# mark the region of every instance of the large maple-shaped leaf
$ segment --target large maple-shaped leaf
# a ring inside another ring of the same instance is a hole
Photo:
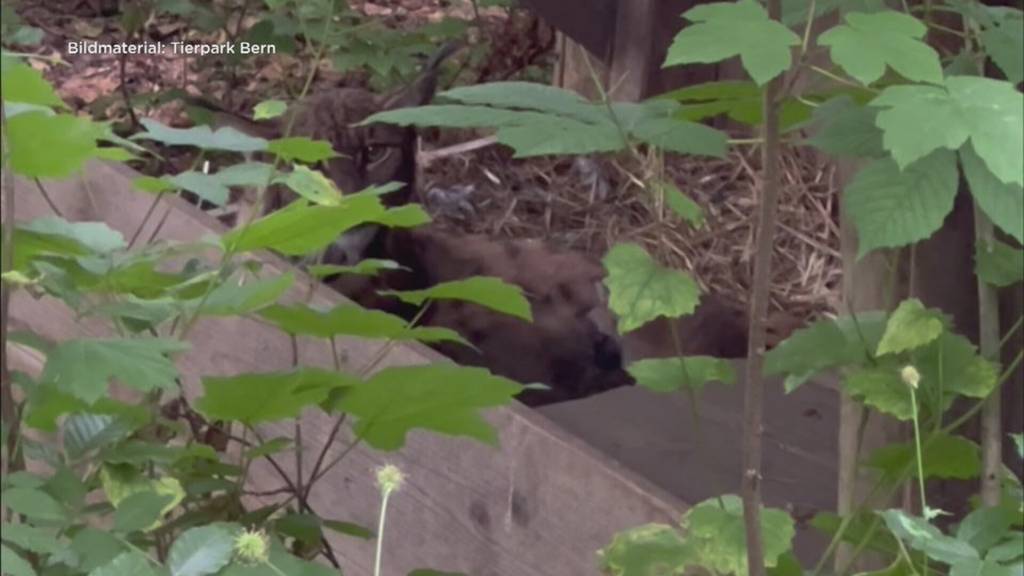
[[[683,16],[694,23],[677,34],[666,55],[665,66],[692,63],[714,63],[736,56],[740,57],[742,65],[758,85],[763,85],[790,67],[791,63],[791,47],[801,44],[800,37],[780,23],[772,20],[760,4],[752,0],[741,0],[737,2],[720,2],[700,5],[685,12]]]
[[[878,114],[877,125],[884,131],[883,144],[902,168],[940,148],[956,150],[969,140],[986,165],[1001,183],[1024,185],[1024,95],[1009,82],[973,76],[953,76],[946,79],[943,86],[902,85],[886,88],[871,104],[885,109]]]
[[[291,306],[274,305],[260,312],[261,316],[290,334],[329,338],[341,335],[375,339],[388,339],[401,341],[414,340],[425,342],[451,341],[469,345],[456,331],[440,327],[409,327],[405,319],[377,310],[371,310],[350,304],[341,304],[327,311],[319,311],[302,304]]]
[[[90,404],[105,396],[111,379],[117,379],[119,383],[143,391],[158,389],[173,389],[178,373],[168,354],[185,351],[189,348],[188,343],[167,339],[142,338],[138,339],[99,339],[66,341],[55,347],[48,356],[41,380]]]
[[[609,291],[609,306],[618,318],[618,329],[620,333],[625,333],[636,329],[660,316],[674,318],[693,313],[699,301],[699,288],[694,280],[686,273],[661,266],[641,247],[635,244],[620,244],[613,247],[602,260],[607,273],[604,283]]]
[[[297,417],[305,407],[320,404],[334,390],[356,385],[359,381],[354,377],[341,373],[312,368],[305,368],[289,372],[254,374],[243,374],[231,377],[205,377],[202,382],[205,393],[196,403],[197,410],[209,419],[235,420],[251,425]]]
[[[903,170],[890,158],[876,160],[858,172],[844,192],[844,205],[858,233],[858,258],[877,248],[900,247],[925,239],[940,228],[945,218],[952,211],[959,180],[953,153],[943,150],[937,150]]]
[[[481,415],[480,410],[508,404],[522,389],[521,385],[483,369],[443,364],[432,364],[420,366],[386,368],[366,382],[348,389],[334,405],[338,409],[360,418],[354,429],[369,445],[381,450],[397,450],[403,446],[408,432],[418,428],[448,435],[469,437],[492,445],[498,444],[497,432]]]
[[[501,313],[517,317],[527,321],[532,321],[532,314],[529,302],[524,296],[520,287],[503,281],[499,278],[477,276],[465,279],[441,283],[426,289],[411,291],[387,291],[381,293],[394,295],[401,300],[416,305],[420,305],[429,300],[454,300],[470,302]]]
[[[867,86],[883,76],[887,65],[907,79],[920,82],[942,83],[943,73],[938,53],[923,40],[928,29],[921,21],[904,13],[891,10],[873,13],[848,12],[844,18],[845,22],[821,34],[818,41],[821,45],[830,47],[832,60],[840,66],[851,76]]]
[[[788,393],[802,385],[812,375],[826,369],[862,363],[871,357],[884,332],[887,319],[885,314],[880,312],[859,313],[854,317],[841,317],[837,319],[821,319],[795,332],[772,350],[766,353],[764,371],[766,375],[786,375],[785,388]]]

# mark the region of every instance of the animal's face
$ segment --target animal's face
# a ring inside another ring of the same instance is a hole
[[[363,121],[375,113],[393,109],[425,105],[432,99],[436,88],[437,65],[444,54],[443,50],[416,81],[393,94],[380,95],[361,89],[339,89],[315,94],[299,102],[291,134],[329,142],[337,156],[322,162],[319,169],[345,194],[355,193],[370,187],[396,182],[404,185],[399,189],[384,195],[381,200],[386,206],[395,207],[411,202],[415,189],[416,161],[416,133],[414,128],[378,123],[363,125]],[[366,252],[379,234],[376,226],[362,226],[344,233],[329,249],[326,260],[338,264],[352,264],[367,256]],[[268,194],[263,208],[264,214],[279,209],[296,199],[296,195],[288,189],[280,189]]]

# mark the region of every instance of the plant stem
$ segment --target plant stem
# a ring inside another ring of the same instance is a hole
[[[6,282],[0,282],[0,425],[7,427],[6,468],[2,472],[6,474],[24,469],[24,459],[19,449],[20,416],[13,392],[13,384],[8,363],[7,338],[9,326],[10,305],[13,287]],[[15,224],[15,209],[14,172],[10,165],[10,142],[8,138],[8,124],[5,110],[0,109],[0,122],[2,126],[3,155],[2,162],[2,189],[4,217],[0,255],[0,270],[5,273],[12,269],[13,259],[13,235]]]
[[[388,503],[392,490],[384,490],[381,506],[381,511],[379,521],[377,534],[374,576],[380,576],[381,572],[384,530]]]
[[[762,150],[763,179],[755,260],[751,296],[744,410],[744,459],[742,485],[749,576],[765,576],[765,562],[761,526],[761,479],[763,431],[763,405],[764,385],[762,375],[766,336],[766,317],[770,295],[771,259],[775,233],[780,183],[779,171],[780,137],[778,103],[782,86],[781,75],[768,82],[763,95],[764,143]],[[781,0],[768,0],[769,17],[778,22],[781,14]]]
[[[984,506],[997,506],[1001,498],[1000,473],[1002,465],[1002,440],[1001,395],[998,387],[988,397],[982,410],[980,435],[982,454],[982,471],[980,483],[980,497]],[[1000,354],[999,306],[997,289],[978,277],[977,282],[979,314],[979,346],[981,355],[989,360],[998,361]],[[994,231],[992,222],[974,203],[975,243],[978,250],[990,250],[994,243]]]

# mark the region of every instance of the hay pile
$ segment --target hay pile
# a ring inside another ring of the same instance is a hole
[[[706,224],[698,230],[685,224],[640,184],[643,166],[631,157],[512,159],[510,151],[496,146],[434,160],[425,168],[420,186],[422,199],[441,226],[463,232],[515,238],[543,239],[560,247],[582,250],[600,257],[613,244],[626,241],[640,243],[662,263],[690,272],[705,289],[740,303],[747,303],[754,251],[759,151],[750,148],[734,151],[724,160],[667,155],[664,160],[665,174],[704,211]],[[841,273],[837,198],[830,167],[820,167],[808,153],[788,148],[783,159],[783,185],[774,255],[771,308],[803,323],[837,308]]]

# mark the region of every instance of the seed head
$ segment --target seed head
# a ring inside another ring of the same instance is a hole
[[[254,530],[244,530],[236,536],[234,544],[234,550],[236,558],[241,563],[251,565],[257,565],[269,563],[269,540],[266,534],[263,530]]]
[[[906,365],[901,371],[901,378],[905,384],[910,385],[913,389],[917,389],[921,378],[920,374],[916,368],[912,365]]]

